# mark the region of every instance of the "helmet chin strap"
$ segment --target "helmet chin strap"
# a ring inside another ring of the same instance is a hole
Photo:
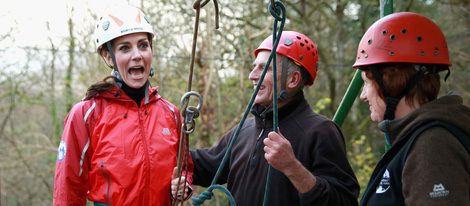
[[[279,101],[283,101],[288,99],[296,95],[301,89],[298,90],[292,93],[287,93],[286,86],[287,82],[288,70],[287,65],[286,67],[283,63],[282,65],[281,70],[281,86],[280,95],[279,93],[278,99]]]
[[[124,84],[122,77],[119,72],[116,60],[112,46],[110,41],[109,40],[106,44],[108,52],[110,53],[112,59],[113,65],[113,70],[111,74],[113,76],[116,78],[117,82],[116,82],[119,87],[122,87],[123,82]]]
[[[418,82],[428,70],[426,66],[422,65],[414,65],[414,66],[417,71],[417,72],[409,81],[406,85],[404,89],[397,95],[396,96],[392,96],[386,89],[383,81],[383,77],[382,73],[379,72],[377,68],[375,68],[371,69],[374,78],[378,84],[385,98],[386,108],[386,110],[384,114],[384,120],[391,120],[395,119],[395,112],[400,100],[407,94],[416,86]]]
[[[281,89],[279,97],[278,95],[278,100],[282,101],[288,99],[288,97],[291,95],[288,95],[286,90],[287,76],[287,68],[285,68],[284,64],[282,64],[281,71]]]

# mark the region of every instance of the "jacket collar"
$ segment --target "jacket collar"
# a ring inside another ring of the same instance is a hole
[[[414,126],[423,122],[437,120],[449,123],[457,126],[465,131],[470,133],[470,129],[467,125],[470,120],[468,107],[464,106],[462,98],[456,95],[447,95],[422,105],[420,107],[401,118],[392,120],[385,120],[379,123],[379,128],[381,131],[389,134],[391,143],[393,144],[400,140],[404,134]]]
[[[102,92],[96,97],[100,98],[109,99],[109,100],[123,102],[130,103],[134,102],[122,89],[122,88],[117,87],[113,87],[112,89]],[[148,103],[155,101],[161,98],[159,94],[158,93],[158,87],[153,87],[149,86],[148,89],[149,95],[149,99]]]
[[[255,104],[250,112],[255,116],[256,124],[257,128],[267,128],[272,127],[273,123],[273,110],[272,106],[267,107],[257,104]],[[288,101],[288,103],[278,109],[278,123],[285,119],[297,110],[303,105],[308,105],[307,101],[306,101],[302,91],[300,91]]]

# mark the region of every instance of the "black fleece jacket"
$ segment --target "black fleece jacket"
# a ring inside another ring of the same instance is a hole
[[[298,192],[286,176],[273,168],[271,182],[269,205],[274,206],[310,205],[353,206],[358,205],[357,200],[359,189],[358,183],[346,157],[344,138],[336,124],[324,117],[314,113],[304,98],[303,94],[299,93],[296,97],[283,107],[279,109],[279,125],[280,131],[290,142],[296,157],[317,179],[316,185],[309,191],[302,194]],[[229,162],[224,169],[218,183],[227,185],[239,206],[255,206],[262,205],[268,164],[264,157],[263,140],[272,129],[272,112],[268,111],[256,104],[252,111],[255,117],[247,119],[240,132],[238,140],[234,143]],[[226,149],[236,130],[236,126],[221,138],[218,144],[209,149],[201,149],[190,151],[195,165],[193,185],[209,186],[225,153]]]

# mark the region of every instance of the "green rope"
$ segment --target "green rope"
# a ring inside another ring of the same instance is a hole
[[[272,60],[275,59],[277,47],[279,43],[285,21],[285,8],[283,4],[279,1],[275,1],[275,10],[276,8],[278,13],[280,10],[283,15],[281,19],[278,14],[271,10],[271,6],[267,7],[270,9],[270,13],[275,17],[274,28],[278,27],[277,26],[277,22],[280,18],[281,23],[280,28],[276,36],[273,36],[274,41],[272,50],[267,62],[264,67],[259,81],[254,91],[237,128],[236,131],[227,147],[226,151],[222,160],[212,181],[210,186],[203,192],[197,196],[192,198],[192,202],[194,206],[198,206],[202,204],[206,200],[210,199],[213,195],[212,190],[217,189],[222,190],[226,194],[231,206],[235,206],[236,205],[235,201],[233,197],[226,187],[218,184],[216,184],[219,178],[222,171],[229,159],[232,149],[234,143],[238,138],[242,127],[246,119],[249,114],[254,102],[256,96],[259,90]],[[267,182],[266,186],[269,186],[270,178],[270,165],[268,169]],[[269,198],[269,192],[266,192],[269,189],[265,187],[265,202],[267,205],[266,198]],[[275,131],[277,131],[277,117],[276,119],[274,123]],[[276,90],[277,86],[276,79],[274,76],[274,87]],[[272,116],[277,116],[277,108],[273,109],[274,115]],[[273,97],[273,102],[277,102],[277,98],[274,98]],[[273,64],[273,70],[275,67],[275,60]],[[274,30],[273,35],[275,35],[276,30]],[[277,93],[275,92],[275,97],[277,96]]]
[[[273,17],[275,18],[273,25],[273,48],[271,52],[271,56],[273,56],[273,88],[274,86],[273,95],[273,131],[278,133],[278,99],[277,75],[276,56],[275,52],[279,43],[279,40],[282,34],[286,18],[286,11],[284,6],[280,1],[275,1],[274,5],[269,4],[268,9]],[[273,166],[269,165],[266,177],[266,181],[263,202],[263,206],[268,206],[269,204],[272,172],[272,167]],[[278,31],[277,24],[279,20],[281,23]],[[269,60],[267,64],[268,65],[270,64]],[[276,31],[278,33],[276,36]]]

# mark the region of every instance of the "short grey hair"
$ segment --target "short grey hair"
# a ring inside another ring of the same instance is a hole
[[[311,78],[311,77],[307,70],[303,67],[300,65],[296,63],[291,59],[287,57],[282,55],[278,55],[279,58],[280,56],[280,60],[282,69],[287,69],[287,74],[290,74],[296,71],[299,71],[301,74],[301,79],[302,77],[300,84],[300,89],[303,89],[307,81],[308,82]]]

